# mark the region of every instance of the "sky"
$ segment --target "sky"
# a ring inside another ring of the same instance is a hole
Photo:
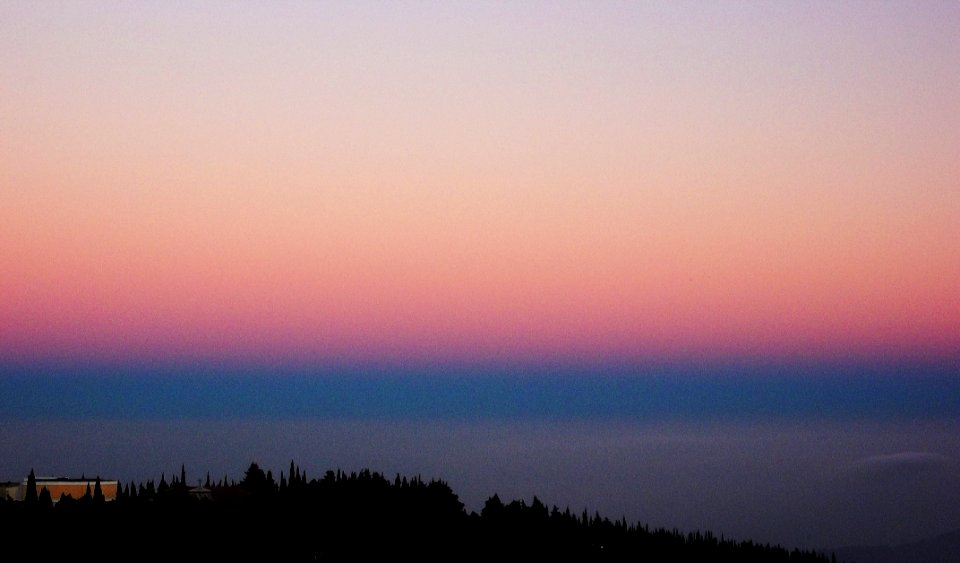
[[[809,3],[785,6],[756,3],[436,3],[169,3],[7,2],[2,9],[2,120],[0,216],[2,355],[15,359],[176,360],[463,362],[768,358],[907,357],[956,359],[960,343],[960,111],[959,11],[955,3]]]
[[[0,3],[0,416],[9,428],[56,428],[68,419],[109,425],[267,419],[278,433],[284,419],[306,425],[398,420],[411,424],[520,426],[542,422],[594,452],[596,434],[647,436],[649,425],[670,422],[671,432],[699,436],[714,424],[745,425],[783,440],[756,444],[761,458],[807,423],[842,433],[845,424],[864,425],[862,460],[924,461],[957,473],[957,444],[937,446],[928,429],[960,419],[960,5],[954,2],[393,2],[7,2]],[[44,458],[43,450],[24,448],[0,470],[17,475]],[[882,438],[906,420],[913,433],[895,448]],[[85,464],[66,446],[57,471]],[[960,527],[960,516],[952,514],[931,527]],[[597,425],[593,434],[568,429],[578,423]],[[425,452],[425,467],[445,467]],[[142,475],[145,467],[109,466]],[[796,541],[829,541],[812,533]]]

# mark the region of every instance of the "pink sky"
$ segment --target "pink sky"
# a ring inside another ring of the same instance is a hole
[[[869,357],[958,357],[960,336],[960,6],[951,2],[841,4],[653,3],[202,3],[4,2],[0,12],[0,358],[198,358],[316,360],[506,360]]]

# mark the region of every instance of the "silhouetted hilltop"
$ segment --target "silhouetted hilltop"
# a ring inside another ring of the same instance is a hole
[[[329,471],[312,480],[292,462],[288,471],[277,479],[252,462],[239,482],[210,479],[195,487],[187,485],[183,468],[178,479],[123,485],[113,502],[95,494],[57,499],[29,490],[23,502],[0,502],[0,513],[8,542],[26,560],[75,560],[90,556],[99,560],[308,561],[412,558],[416,560],[567,560],[652,561],[827,562],[822,554],[717,537],[708,532],[684,534],[676,530],[654,529],[585,512],[579,514],[546,505],[537,498],[504,502],[495,494],[487,500],[480,513],[466,512],[456,493],[443,481],[396,475],[393,479],[367,469],[357,472]]]
[[[957,563],[960,559],[960,529],[931,538],[895,546],[862,546],[838,548],[836,552],[837,557],[848,563]]]

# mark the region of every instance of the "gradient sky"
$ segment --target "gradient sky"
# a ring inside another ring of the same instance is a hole
[[[3,2],[0,13],[0,360],[27,361],[417,362],[421,363],[876,359],[957,360],[960,341],[960,8],[956,2],[654,3],[505,3]]]
[[[472,510],[493,492],[665,526],[810,547],[909,541],[960,527],[960,34],[960,2],[120,2],[0,1],[0,452],[0,481],[38,474],[102,474],[128,481],[180,470],[237,475],[253,459],[279,473],[293,457],[315,476],[335,466],[447,478]]]

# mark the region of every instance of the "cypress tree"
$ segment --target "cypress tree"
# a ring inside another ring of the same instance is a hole
[[[34,505],[38,502],[38,497],[35,474],[32,468],[31,469],[27,479],[27,485],[24,498],[25,505]]]
[[[99,476],[96,478],[95,485],[93,491],[93,498],[94,502],[101,503],[105,502],[105,498],[102,491],[101,484]]]

